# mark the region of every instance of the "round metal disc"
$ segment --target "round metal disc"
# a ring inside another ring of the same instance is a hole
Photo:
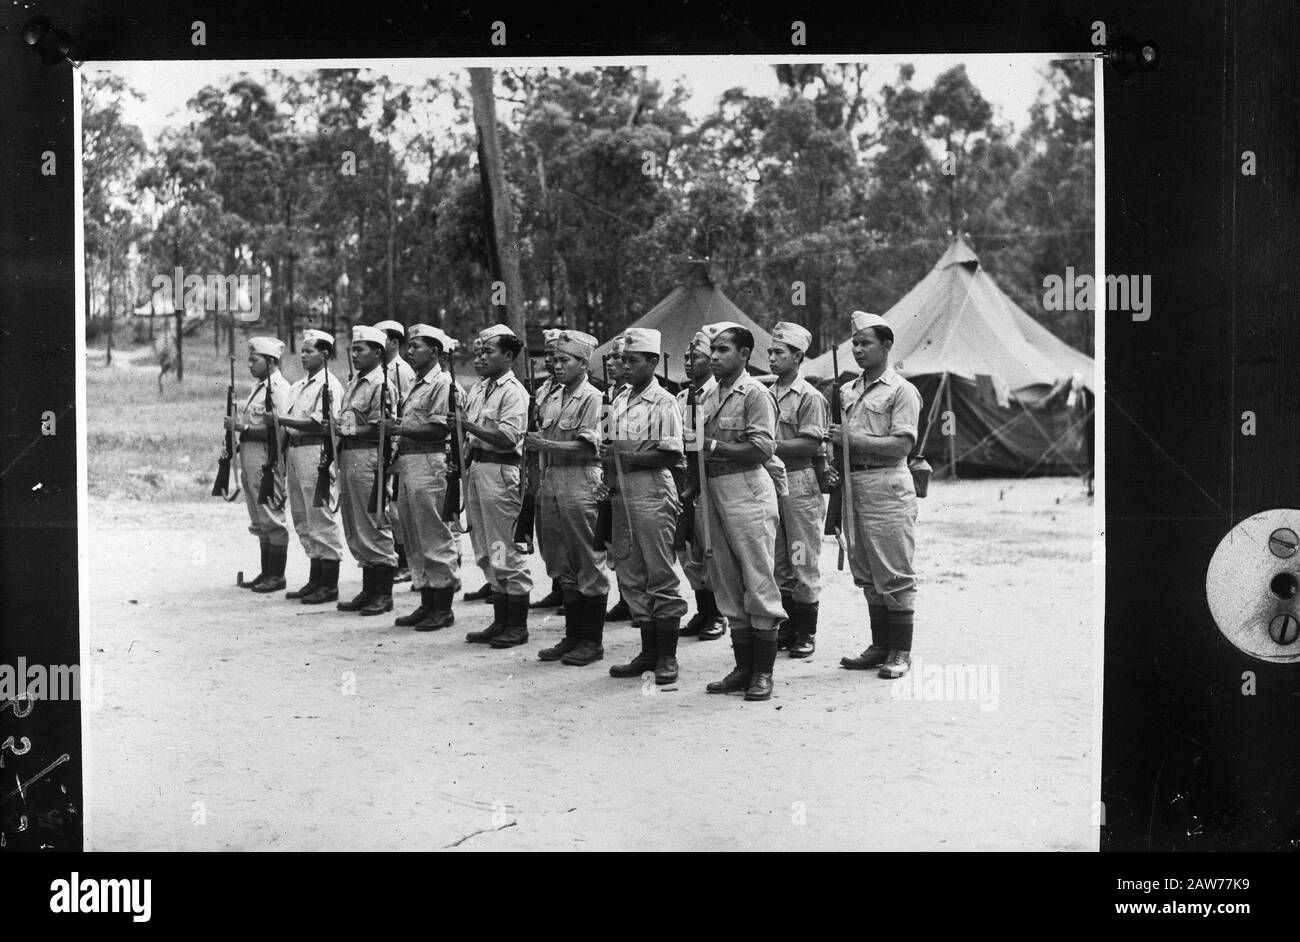
[[[1211,559],[1206,576],[1206,595],[1211,614],[1224,637],[1242,652],[1259,659],[1277,663],[1300,662],[1300,509],[1274,509],[1252,516],[1234,527],[1221,541]]]

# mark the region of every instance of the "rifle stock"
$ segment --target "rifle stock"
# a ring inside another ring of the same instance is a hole
[[[278,499],[275,490],[275,473],[279,458],[279,428],[264,426],[266,437],[266,461],[262,466],[258,497],[258,504],[269,505],[277,509],[284,503]],[[264,409],[266,414],[273,414],[274,408],[270,368],[268,364]]]
[[[330,497],[332,478],[332,468],[335,457],[335,449],[333,436],[332,397],[329,385],[330,376],[325,368],[324,384],[321,395],[322,413],[322,425],[324,437],[313,499],[313,506],[319,508],[328,506]]]
[[[449,453],[446,468],[446,489],[441,514],[442,521],[449,523],[458,519],[461,511],[462,478],[464,471],[462,460],[462,432],[460,408],[457,398],[459,390],[455,377],[454,357],[452,352],[448,352],[448,370],[450,375],[449,400],[449,411],[454,415],[454,426],[450,431]]]
[[[837,570],[843,571],[845,562],[844,503],[844,497],[848,471],[845,454],[841,444],[836,443],[833,448],[836,468],[839,475],[839,480],[829,493],[824,530],[824,534],[836,536],[838,545]],[[831,406],[831,420],[838,425],[843,420],[841,382],[838,367],[838,357],[837,348],[832,348],[833,371],[834,375]]]
[[[390,402],[389,395],[387,365],[381,352],[382,379],[381,383],[378,451],[375,475],[367,507],[369,513],[379,514],[384,511],[386,504],[386,479],[389,462],[388,447],[387,422]]]
[[[536,454],[525,449],[521,466],[521,509],[516,521],[512,541],[523,547],[526,554],[531,554],[535,551],[533,539],[535,527],[536,506],[535,493],[538,477],[536,470],[539,464]],[[527,330],[525,325],[525,338],[523,354],[525,358],[525,372],[529,401],[527,432],[538,432],[537,408],[531,356],[527,347]]]
[[[230,382],[228,386],[226,398],[226,414],[228,421],[223,440],[223,447],[218,460],[218,468],[212,491],[210,496],[220,496],[230,501],[235,496],[230,493],[230,479],[231,461],[238,448],[238,443],[233,425],[234,412],[234,365],[235,359],[232,355],[230,359]],[[234,493],[237,494],[239,490],[237,486]]]

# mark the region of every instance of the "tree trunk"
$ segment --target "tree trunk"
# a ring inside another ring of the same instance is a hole
[[[482,138],[486,172],[492,197],[493,234],[506,291],[505,317],[502,321],[527,343],[523,292],[514,214],[510,202],[500,147],[493,89],[493,71],[486,68],[470,68],[470,74],[474,119]],[[514,368],[517,375],[525,377],[524,362],[517,361]]]
[[[174,314],[176,326],[176,335],[175,339],[176,349],[176,378],[178,383],[183,382],[183,322],[185,310],[184,303],[185,291],[182,283],[180,293],[181,304],[177,305]],[[173,239],[173,260],[174,270],[180,268],[179,242]]]
[[[108,298],[107,313],[106,352],[105,365],[111,365],[112,358],[114,300],[113,281],[114,271],[112,251],[110,250],[108,262]]]
[[[395,321],[394,310],[394,266],[395,244],[395,213],[393,205],[392,165],[391,159],[386,162],[385,177],[385,194],[387,230],[386,237],[386,319]]]

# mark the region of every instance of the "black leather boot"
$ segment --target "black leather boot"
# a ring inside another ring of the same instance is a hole
[[[318,576],[319,583],[310,595],[303,596],[300,600],[302,604],[320,604],[338,599],[338,581],[340,565],[340,560],[320,559],[319,563]]]
[[[310,559],[309,577],[308,582],[299,589],[286,592],[286,599],[300,599],[314,592],[318,586],[320,575],[320,566],[321,560],[314,558]]]
[[[656,621],[657,641],[657,658],[654,672],[656,685],[665,685],[675,683],[678,678],[678,663],[676,657],[677,642],[679,635],[680,618],[661,618]]]
[[[694,594],[696,605],[696,613],[679,631],[680,636],[687,637],[698,635],[699,631],[709,622],[709,603],[707,590],[696,590]]]
[[[861,670],[878,668],[886,662],[890,651],[890,636],[887,609],[882,605],[872,605],[868,604],[868,613],[870,621],[871,645],[857,657],[841,657],[840,665],[846,669]]]
[[[721,613],[717,605],[716,594],[709,590],[707,594],[708,610],[709,614],[706,622],[697,635],[700,641],[721,639],[727,632],[727,620]]]
[[[583,596],[576,590],[564,590],[562,594],[564,605],[565,629],[563,638],[555,645],[538,652],[538,659],[547,662],[558,661],[580,644],[580,627],[583,616]],[[534,603],[530,608],[539,607]]]
[[[395,567],[385,564],[381,564],[373,567],[372,598],[370,602],[359,611],[362,616],[372,616],[391,612],[393,608],[392,594],[393,580],[396,571]]]
[[[732,640],[735,668],[720,681],[709,683],[706,687],[706,693],[721,694],[745,690],[750,686],[753,669],[753,647],[750,638],[739,639],[733,634]]]
[[[750,684],[746,691],[745,701],[764,701],[770,699],[774,690],[773,673],[777,652],[776,630],[755,631],[753,635],[753,670]]]
[[[336,606],[338,610],[350,612],[359,611],[371,602],[374,592],[374,584],[373,567],[367,566],[362,566],[362,591],[349,602],[339,602]]]
[[[580,596],[579,644],[561,658],[563,664],[574,666],[585,666],[603,658],[603,629],[608,595],[592,596]]]
[[[553,579],[548,594],[537,601],[530,603],[529,609],[548,608],[559,608],[563,605],[567,618],[567,594],[562,588],[558,579]]]
[[[464,601],[492,601],[493,590],[490,584],[484,584],[479,590],[464,593],[462,597]]]
[[[507,622],[506,615],[506,593],[493,590],[492,595],[492,600],[494,611],[494,621],[486,628],[479,631],[471,631],[466,634],[466,641],[473,643],[488,643],[494,638],[505,631]]]
[[[529,639],[527,620],[529,594],[507,594],[506,613],[507,621],[505,630],[488,641],[493,648],[502,649],[526,643]]]
[[[640,630],[642,650],[630,661],[624,664],[611,666],[609,670],[610,676],[621,678],[639,677],[643,672],[654,670],[658,661],[658,643],[657,628],[653,623],[636,625]]]
[[[260,567],[258,575],[251,581],[243,583],[241,587],[247,589],[252,589],[262,584],[266,580],[269,569],[268,551],[270,544],[264,541],[259,541],[260,561]]]
[[[454,624],[454,614],[452,610],[455,589],[447,588],[429,590],[431,603],[429,610],[421,621],[414,625],[414,630],[422,632],[441,630]]]
[[[620,591],[619,601],[606,613],[605,622],[611,622],[628,620],[631,616],[629,607],[623,598]]]
[[[287,562],[288,546],[267,545],[267,562],[268,568],[265,578],[262,583],[253,587],[253,591],[264,594],[283,590],[286,586],[286,581],[284,575]]]
[[[795,634],[795,620],[792,613],[794,602],[791,594],[782,592],[781,597],[782,606],[787,615],[786,619],[779,627],[777,631],[777,642],[778,650],[787,650],[793,645]]]
[[[420,588],[421,598],[421,604],[408,615],[396,617],[394,624],[399,627],[409,627],[418,625],[432,609],[434,588],[428,587]]]
[[[819,602],[811,603],[793,603],[797,606],[796,615],[795,638],[789,650],[789,658],[800,659],[810,657],[815,651],[815,638],[819,614]]]

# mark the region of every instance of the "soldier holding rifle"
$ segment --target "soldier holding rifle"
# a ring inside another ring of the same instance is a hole
[[[407,336],[406,328],[399,321],[385,320],[373,325],[384,332],[386,337],[384,360],[389,382],[393,389],[395,402],[400,402],[409,392],[415,381],[415,371],[400,355]],[[392,490],[392,500],[388,508],[389,518],[393,533],[398,562],[394,580],[395,584],[405,582],[411,578],[406,553],[405,531],[397,499],[397,489],[400,485],[400,474],[397,474]]]
[[[735,667],[727,677],[706,687],[709,693],[745,692],[745,700],[768,700],[772,696],[778,625],[786,618],[774,574],[774,552],[779,516],[777,489],[766,465],[775,452],[776,413],[771,393],[745,371],[755,343],[751,332],[743,327],[730,327],[715,334],[711,346],[711,368],[718,385],[705,396],[702,407],[704,464],[711,554],[706,561],[709,583],[717,594],[718,606],[730,623]]]
[[[621,335],[612,341],[611,350],[606,356],[603,363],[606,388],[604,394],[605,402],[610,405],[627,387],[623,362],[623,339]],[[628,604],[624,599],[621,584],[619,590],[619,601],[606,613],[606,622],[624,621],[629,619],[630,615]],[[616,559],[611,553],[606,559],[610,569],[616,569]]]
[[[392,389],[385,376],[383,354],[387,337],[381,329],[363,325],[353,327],[351,350],[356,375],[347,387],[341,399],[338,413],[340,506],[345,537],[350,551],[362,570],[362,591],[350,601],[338,603],[337,609],[372,616],[392,610],[392,587],[397,561],[393,537],[384,501],[380,500],[373,512],[369,508],[381,465],[381,419],[391,417]],[[390,403],[389,416],[384,415],[384,402]]]
[[[678,551],[677,557],[696,599],[696,614],[679,630],[682,637],[694,636],[701,640],[716,640],[726,635],[727,621],[718,608],[715,594],[709,586],[705,563],[702,510],[697,507],[694,512],[693,532],[689,534],[687,545]],[[698,430],[703,423],[698,419],[703,398],[718,384],[709,367],[711,336],[702,330],[694,335],[687,355],[686,366],[689,385],[678,394],[677,399],[683,415],[684,441],[691,470],[690,479],[695,490],[682,498],[696,501],[699,496],[698,467],[698,448],[694,447]],[[734,325],[730,321],[707,326],[716,332]]]
[[[655,376],[660,357],[660,331],[644,328],[630,328],[623,334],[623,368],[628,386],[616,397],[610,410],[606,442],[600,447],[607,480],[616,481],[612,511],[612,554],[617,561],[616,576],[641,640],[641,651],[629,662],[609,668],[612,677],[636,677],[653,670],[656,685],[675,683],[678,673],[676,650],[681,620],[688,608],[679,593],[679,579],[673,567],[673,539],[681,503],[671,470],[683,455],[681,417],[674,397],[660,386]]]
[[[334,337],[322,331],[308,328],[304,333],[299,355],[306,375],[289,388],[286,414],[278,415],[278,423],[287,430],[286,449],[288,501],[299,540],[310,562],[308,582],[299,589],[285,593],[288,599],[298,599],[304,604],[317,604],[337,600],[338,575],[343,548],[336,512],[330,506],[338,491],[333,484],[324,506],[315,506],[316,485],[326,436],[333,433],[326,411],[332,416],[343,396],[344,386],[327,368],[327,361],[333,355]]]
[[[789,493],[778,498],[780,517],[775,548],[775,573],[788,617],[778,633],[778,650],[789,650],[791,658],[805,658],[814,653],[819,610],[821,580],[819,563],[825,511],[825,506],[814,464],[822,452],[828,423],[828,406],[822,394],[800,375],[799,369],[812,338],[805,327],[782,321],[773,328],[773,341],[768,352],[769,369],[778,377],[770,389],[777,408],[776,454],[784,461]]]
[[[277,461],[272,469],[274,490],[259,503],[260,482],[268,460],[268,443],[271,436],[278,434],[275,413],[286,411],[290,385],[280,372],[279,363],[285,345],[277,339],[268,337],[250,338],[248,361],[250,374],[259,381],[238,416],[226,416],[225,426],[239,433],[239,463],[241,484],[250,518],[249,532],[258,537],[261,551],[261,570],[255,579],[241,585],[260,593],[279,591],[285,587],[284,573],[287,559],[288,537],[283,504],[285,489],[283,465]],[[269,398],[273,408],[266,409]]]
[[[389,432],[400,437],[397,445],[398,505],[406,537],[412,584],[421,593],[421,604],[410,614],[396,618],[395,625],[422,631],[435,631],[453,624],[452,600],[460,585],[458,544],[455,536],[441,517],[447,486],[446,450],[449,434],[448,423],[450,376],[438,363],[439,354],[454,347],[450,338],[440,329],[418,323],[410,328],[407,349],[415,379],[399,402],[400,421],[389,420]]]
[[[603,627],[610,580],[604,570],[604,554],[593,547],[599,492],[603,479],[598,453],[604,404],[600,393],[588,380],[587,367],[598,341],[590,335],[575,331],[558,331],[554,341],[553,369],[556,380],[553,390],[539,405],[539,431],[527,433],[525,445],[543,456],[545,468],[537,496],[537,528],[540,548],[549,575],[561,589],[565,620],[565,636],[557,645],[539,652],[540,660],[583,666],[603,658]]]
[[[879,668],[878,676],[889,679],[903,676],[910,670],[916,583],[913,566],[917,505],[913,479],[906,462],[916,439],[922,399],[915,386],[895,372],[887,362],[894,338],[887,321],[877,315],[856,311],[852,314],[853,354],[862,375],[842,388],[843,420],[828,427],[830,437],[841,442],[849,463],[850,485],[845,494],[846,524],[850,527],[849,560],[855,584],[863,588],[868,605],[872,643],[860,656],[841,658],[841,666],[851,669]]]
[[[525,556],[516,547],[513,534],[522,506],[520,462],[529,409],[529,393],[511,370],[516,359],[524,350],[523,341],[505,325],[496,324],[481,332],[476,340],[474,366],[481,377],[467,397],[461,423],[467,438],[466,509],[475,558],[493,590],[494,620],[486,629],[467,633],[466,641],[505,648],[528,642],[528,602],[532,584]]]

